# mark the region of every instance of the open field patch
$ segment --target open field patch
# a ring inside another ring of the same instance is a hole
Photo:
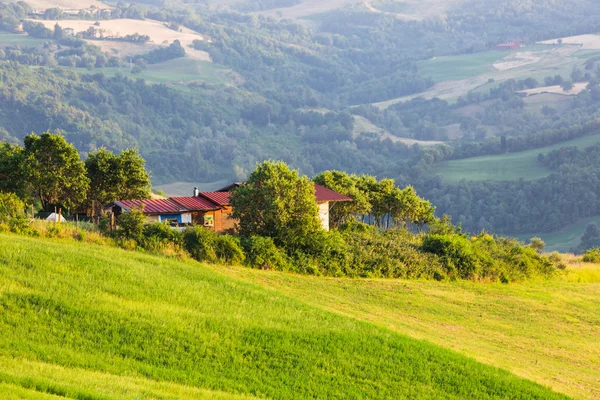
[[[12,46],[33,47],[41,47],[47,40],[31,37],[26,34],[18,34],[14,33],[0,32],[0,47]]]
[[[600,216],[597,217],[587,218],[577,221],[572,224],[554,232],[544,233],[537,233],[519,234],[514,236],[522,240],[526,240],[536,236],[542,238],[546,244],[546,252],[558,251],[562,253],[567,253],[578,247],[580,243],[581,237],[584,233],[587,224],[593,222],[600,225]]]
[[[600,332],[600,265],[568,263],[567,270],[554,279],[506,285],[464,282],[442,283],[378,280],[324,279],[233,268],[225,270],[230,274],[285,293],[294,298],[305,299],[311,304],[337,313],[373,323],[391,330],[446,347],[486,363],[508,369],[514,373],[552,387],[577,399],[600,399],[600,344],[597,339]]]
[[[572,57],[579,50],[579,46],[559,46],[535,45],[508,53],[500,51],[495,51],[451,57],[441,57],[420,63],[420,72],[425,76],[431,76],[437,83],[431,88],[419,93],[372,104],[381,109],[385,109],[394,104],[407,101],[419,97],[430,99],[436,97],[451,102],[470,92],[486,92],[509,79],[524,79],[530,77],[534,78],[541,82],[547,76],[553,76],[559,74],[565,77],[569,76],[574,66],[581,66],[587,59]],[[527,57],[521,56],[521,52],[531,55]]]
[[[188,28],[182,27],[177,31],[170,29],[162,22],[150,20],[120,19],[114,20],[101,20],[99,26],[94,25],[96,21],[90,20],[35,20],[42,23],[49,29],[53,29],[54,25],[58,23],[63,28],[71,28],[78,32],[86,31],[90,26],[103,31],[103,36],[109,38],[114,36],[121,37],[137,33],[141,35],[146,35],[150,37],[150,42],[142,44],[138,44],[112,40],[88,40],[88,42],[101,48],[105,51],[116,53],[119,57],[130,56],[144,53],[149,51],[156,46],[165,46],[171,43],[175,40],[179,40],[185,49],[188,56],[199,60],[210,61],[210,58],[206,52],[195,50],[189,47],[194,40],[204,40],[202,36]]]
[[[84,393],[66,396],[74,398],[153,398],[144,392],[146,380],[156,382],[149,389],[160,387],[164,393],[159,398],[180,398],[178,391],[224,394],[228,396],[288,399],[307,398],[371,398],[455,399],[462,398],[493,399],[564,399],[568,397],[500,369],[486,365],[447,349],[403,335],[385,326],[386,322],[362,321],[309,303],[311,294],[304,300],[264,287],[250,279],[233,277],[217,267],[81,243],[56,241],[0,234],[0,352],[9,365],[0,362],[0,382],[28,389],[42,387],[47,380],[64,395],[79,390]],[[123,384],[128,390],[107,395],[102,392]],[[78,371],[89,377],[91,382],[74,383]],[[98,383],[104,375],[111,383]],[[397,294],[403,294],[400,281]],[[382,305],[390,301],[381,298]]]
[[[354,115],[354,133],[355,137],[363,133],[371,133],[377,135],[380,141],[389,139],[393,142],[400,142],[405,144],[408,146],[412,146],[417,144],[421,146],[433,146],[444,142],[438,141],[424,141],[410,138],[406,138],[395,136],[386,130],[377,126],[365,118],[361,116]]]
[[[563,45],[567,44],[574,45],[580,45],[585,50],[600,50],[600,35],[592,34],[583,34],[585,35],[580,35],[561,38],[554,39],[540,42],[538,43],[545,44],[555,45],[559,44],[559,40],[561,40]]]
[[[192,196],[194,187],[198,187],[200,191],[214,191],[219,189],[231,183],[231,180],[221,180],[219,181],[202,183],[188,182],[175,182],[164,184],[154,186],[153,188],[164,192],[169,196],[173,197],[178,196]]]
[[[536,180],[550,175],[552,171],[540,165],[537,161],[537,157],[540,153],[545,154],[551,151],[565,147],[574,146],[581,148],[585,148],[600,142],[600,135],[592,135],[541,148],[514,153],[476,157],[442,162],[430,171],[431,175],[440,175],[448,183],[454,183],[462,180],[475,181],[485,180],[502,181],[508,181],[521,179],[528,180]]]
[[[580,93],[587,88],[590,82],[578,82],[573,85],[573,89],[566,91],[559,85],[543,87],[539,87],[534,89],[530,89],[521,91],[521,93],[527,94],[529,96],[541,94],[543,93],[558,94],[566,96],[574,96]]]
[[[109,9],[114,8],[106,3],[96,0],[81,0],[83,1],[75,0],[27,0],[26,3],[36,10],[45,10],[51,8],[60,8],[64,10],[72,10],[89,9],[93,7],[100,9]],[[8,2],[16,2],[20,0],[8,0]]]

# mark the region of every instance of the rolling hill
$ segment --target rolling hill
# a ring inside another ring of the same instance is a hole
[[[254,271],[205,266],[194,262],[174,260],[111,248],[1,234],[0,239],[0,358],[0,394],[11,393],[12,398],[49,399],[60,397],[95,399],[126,398],[322,398],[505,399],[552,399],[567,398],[537,384],[430,343],[400,334],[386,317],[371,313],[370,306],[396,313],[403,300],[403,282],[360,281],[355,293],[345,280],[316,280],[314,292],[305,286],[311,282],[292,275],[267,275]],[[368,299],[363,309],[360,302],[337,309],[326,302]],[[419,291],[419,285],[432,285],[428,290],[453,290],[451,285],[414,283],[409,290]],[[338,298],[315,299],[330,284]],[[287,294],[275,283],[278,279],[297,288]],[[593,327],[598,314],[592,313],[579,324]],[[510,335],[509,319],[497,327]],[[465,289],[470,290],[502,290],[497,286]],[[438,306],[424,301],[422,311]],[[397,293],[391,298],[381,295],[391,289]],[[574,396],[587,397],[571,389]]]

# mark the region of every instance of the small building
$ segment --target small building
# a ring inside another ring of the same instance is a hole
[[[194,196],[186,197],[173,197],[168,199],[126,200],[115,201],[104,207],[106,211],[112,212],[116,216],[134,209],[142,210],[148,217],[149,222],[165,222],[177,227],[193,224],[200,225],[218,232],[235,232],[235,220],[231,218],[232,208],[230,201],[230,192],[243,183],[234,183],[214,192],[200,192],[194,187]],[[319,209],[319,217],[324,230],[329,230],[329,212],[336,202],[352,201],[352,199],[322,186],[315,184],[315,196]]]
[[[63,31],[64,34],[68,36],[75,36],[75,32],[73,28],[64,28]]]
[[[104,210],[112,212],[117,217],[125,212],[129,212],[135,209],[140,210],[147,216],[149,222],[165,222],[177,226],[188,224],[192,224],[192,212],[185,207],[171,199],[150,199],[146,200],[122,200],[116,201],[104,207]]]
[[[496,46],[496,49],[501,50],[511,50],[518,49],[525,46],[521,43],[521,42],[513,40],[500,44]]]

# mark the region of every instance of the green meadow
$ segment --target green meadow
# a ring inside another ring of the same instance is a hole
[[[510,365],[500,368],[481,363],[454,343],[463,335],[466,342],[473,336],[468,327],[454,331],[434,322],[429,329],[439,331],[436,341],[401,331],[400,326],[414,325],[416,333],[430,322],[412,318],[402,321],[407,313],[418,312],[461,325],[462,315],[470,315],[472,326],[485,325],[505,333],[505,348],[528,347],[531,343],[517,341],[520,325],[512,326],[512,304],[502,299],[524,291],[521,286],[474,285],[426,282],[334,280],[211,266],[84,243],[0,234],[0,394],[22,399],[51,399],[55,398],[108,399],[276,398],[281,399],[334,398],[489,399],[562,399],[568,397],[506,371]],[[572,293],[561,294],[563,327],[584,310],[577,305],[586,289],[582,286],[582,295],[574,298]],[[598,366],[587,361],[596,354],[592,343],[588,351],[581,354],[578,367],[563,356],[563,376],[568,380],[570,368],[588,368],[591,375]],[[550,288],[544,293],[539,287],[524,297],[532,299],[516,310],[536,320],[535,311],[526,308],[545,297],[555,307]],[[575,322],[583,344],[598,320],[597,307]],[[546,343],[546,338],[562,337],[555,327],[540,333],[539,345]],[[521,357],[510,368],[529,370],[532,366]],[[540,363],[549,355],[539,348]],[[590,291],[585,301],[597,300]],[[485,303],[471,310],[470,303]],[[445,292],[453,293],[454,299],[443,296]],[[579,383],[587,383],[585,373]]]
[[[494,50],[485,52],[467,55],[438,57],[418,63],[419,73],[424,76],[430,77],[436,82],[440,82],[448,80],[459,80],[475,76],[492,71],[492,65],[516,51],[500,51]]]
[[[9,46],[13,46],[17,45],[21,46],[34,47],[42,46],[46,41],[46,40],[31,37],[25,34],[19,34],[4,32],[0,32],[0,47]]]
[[[92,74],[102,72],[108,77],[112,77],[119,73],[126,75],[134,79],[143,79],[150,83],[179,84],[194,82],[206,82],[214,84],[226,84],[230,82],[230,72],[226,67],[219,66],[207,61],[202,61],[184,57],[163,62],[156,64],[148,65],[147,69],[137,74],[131,74],[129,67],[120,67],[96,69],[89,70],[84,68],[74,68],[79,72]]]
[[[546,247],[545,251],[557,251],[563,253],[569,252],[576,248],[580,243],[581,237],[584,233],[587,224],[593,222],[600,225],[600,216],[587,219],[583,219],[561,229],[550,233],[536,233],[515,235],[516,237],[523,241],[531,238],[535,236],[542,238],[546,244]]]
[[[600,399],[600,343],[598,339],[600,332],[600,265],[580,263],[573,258],[565,257],[566,270],[554,278],[508,285],[467,282],[445,282],[441,283],[399,280],[355,280],[297,276],[281,273],[229,268],[226,273],[259,284],[326,310],[354,318],[453,350],[484,363],[499,367],[579,399]]]
[[[575,146],[579,148],[585,148],[600,142],[600,135],[590,135],[549,146],[520,152],[476,157],[447,161],[437,164],[431,171],[431,175],[440,175],[448,183],[458,182],[462,180],[475,181],[491,180],[498,181],[506,181],[522,179],[527,180],[539,179],[549,175],[553,172],[537,163],[537,158],[540,153],[545,154],[564,147]]]

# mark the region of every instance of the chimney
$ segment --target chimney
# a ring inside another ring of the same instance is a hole
[[[194,197],[198,197],[199,195],[199,191],[197,187],[194,187]]]

